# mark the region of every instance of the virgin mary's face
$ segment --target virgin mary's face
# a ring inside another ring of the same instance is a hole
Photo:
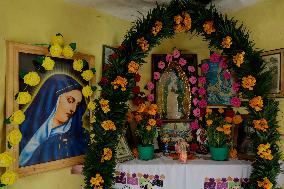
[[[61,125],[62,124],[67,122],[73,115],[75,113],[78,106],[81,103],[82,99],[82,94],[80,90],[73,90],[62,94],[59,99],[57,110],[55,114],[54,121]]]

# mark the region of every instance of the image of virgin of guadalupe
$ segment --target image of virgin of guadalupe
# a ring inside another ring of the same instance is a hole
[[[31,103],[25,111],[26,119],[19,127],[23,135],[23,137],[20,143],[20,152],[19,163],[21,167],[33,165],[82,155],[85,153],[87,144],[88,137],[82,126],[83,125],[82,118],[86,110],[86,103],[81,92],[82,87],[76,80],[69,76],[64,74],[56,74],[49,77],[43,84]]]

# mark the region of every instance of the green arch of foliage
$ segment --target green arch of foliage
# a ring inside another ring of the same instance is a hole
[[[279,146],[277,144],[280,138],[276,118],[278,110],[278,102],[266,96],[265,92],[269,90],[271,78],[271,72],[263,72],[265,64],[260,55],[261,51],[254,50],[254,43],[249,40],[249,34],[242,24],[217,12],[214,7],[206,8],[204,4],[200,4],[193,0],[174,0],[168,5],[159,5],[148,13],[148,15],[137,20],[125,36],[125,38],[122,44],[111,57],[111,66],[105,69],[101,80],[99,83],[102,89],[100,98],[95,100],[97,104],[95,112],[96,120],[93,124],[91,131],[91,136],[95,136],[90,141],[85,160],[83,172],[85,179],[86,189],[95,188],[89,181],[99,173],[104,182],[98,185],[106,189],[111,188],[114,183],[116,161],[114,156],[114,152],[118,141],[118,135],[122,132],[125,121],[125,115],[128,110],[127,102],[132,96],[131,90],[136,84],[133,73],[128,73],[128,66],[129,62],[134,61],[140,65],[145,63],[143,59],[153,47],[159,45],[162,39],[169,38],[175,35],[174,24],[174,16],[178,15],[185,11],[190,14],[192,22],[191,29],[187,32],[201,35],[209,44],[209,48],[213,48],[222,50],[222,54],[228,58],[228,63],[229,69],[234,71],[239,81],[245,76],[251,75],[256,78],[256,84],[252,90],[241,88],[242,96],[249,100],[257,96],[261,96],[263,100],[263,107],[261,111],[257,111],[249,106],[249,102],[243,102],[242,106],[246,107],[250,114],[249,123],[252,127],[252,121],[256,119],[266,119],[268,123],[269,127],[266,132],[255,130],[252,138],[256,159],[253,164],[253,169],[248,187],[252,189],[261,188],[265,188],[258,185],[258,181],[262,181],[266,176],[273,185],[272,188],[276,188],[276,178],[280,170],[280,166],[278,162],[280,158]],[[271,152],[273,156],[273,160],[266,160],[257,155],[259,145],[269,143]],[[128,83],[125,91],[115,89],[111,83],[115,80],[118,75],[127,79]],[[238,68],[233,62],[232,57],[243,50],[245,53],[244,63]],[[210,35],[204,32],[203,27],[204,22],[210,20],[214,21],[215,32]],[[100,124],[106,120],[112,120],[116,126],[116,131],[104,130]],[[137,42],[142,36],[148,41],[149,47],[148,51],[143,52]],[[110,148],[113,152],[112,158],[108,161],[101,161],[104,148]],[[151,35],[151,30],[157,20],[162,22],[162,30],[155,36]],[[99,102],[102,98],[109,101],[110,112],[104,113]],[[230,48],[224,49],[221,44],[223,39],[229,35],[232,39],[232,44]]]

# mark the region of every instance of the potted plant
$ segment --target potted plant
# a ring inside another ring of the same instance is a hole
[[[234,129],[234,127],[242,122],[242,118],[240,115],[236,115],[234,111],[231,109],[225,110],[221,108],[212,110],[207,108],[206,111],[206,127],[207,143],[209,146],[210,151],[212,159],[215,160],[219,161],[228,160],[229,148],[233,146],[232,138]]]

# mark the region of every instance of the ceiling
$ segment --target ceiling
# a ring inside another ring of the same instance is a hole
[[[132,21],[137,19],[140,15],[141,12],[144,16],[151,9],[155,7],[156,3],[163,4],[170,2],[170,0],[64,0],[67,2],[73,3],[88,7],[92,7],[102,12],[105,12],[120,18]],[[212,0],[218,10],[224,13],[229,12],[236,11],[248,6],[252,5],[261,0]]]

